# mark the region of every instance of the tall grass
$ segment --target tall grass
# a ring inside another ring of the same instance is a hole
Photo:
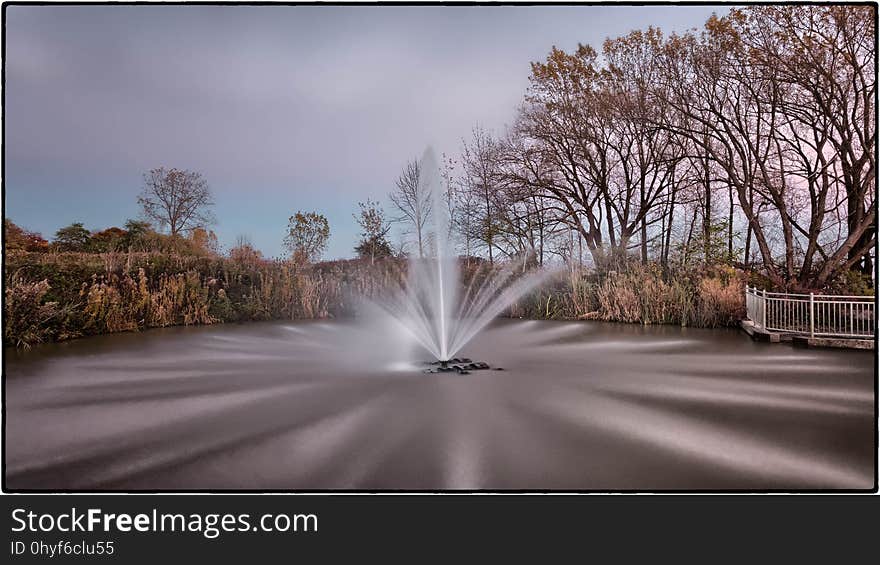
[[[679,324],[683,326],[712,327],[736,324],[744,314],[744,298],[745,274],[732,268],[718,267],[709,269],[680,271],[673,277],[665,277],[658,264],[631,263],[619,270],[599,274],[593,271],[575,268],[561,274],[545,286],[519,301],[510,308],[509,315],[517,317],[569,319],[584,319],[647,324]]]
[[[7,282],[4,300],[5,315],[4,320],[4,341],[18,347],[29,347],[33,344],[40,343],[52,337],[51,328],[53,319],[57,317],[59,312],[57,302],[45,302],[45,297],[50,287],[46,280],[30,282],[15,274]]]
[[[372,263],[356,260],[328,262],[302,267],[289,262],[153,253],[16,253],[7,255],[4,342],[20,347],[51,340],[63,340],[81,336],[158,327],[262,320],[336,318],[356,315],[358,296],[378,296],[400,286],[405,276],[405,262],[393,258]],[[507,312],[508,316],[548,319],[590,319],[651,324],[667,323],[710,327],[735,323],[742,316],[744,273],[728,268],[681,272],[669,278],[656,266],[633,263],[606,274],[573,267],[548,280],[542,287],[512,304]],[[463,267],[463,279],[487,276],[487,268]]]
[[[301,267],[282,261],[238,261],[223,258],[168,255],[159,253],[103,254],[67,253],[19,253],[7,257],[6,272],[13,273],[6,282],[4,341],[9,344],[25,346],[49,340],[62,340],[81,336],[175,325],[190,325],[259,320],[327,318],[354,315],[356,303],[355,296],[370,294],[400,279],[400,262],[391,259],[371,265],[360,261],[341,261]]]

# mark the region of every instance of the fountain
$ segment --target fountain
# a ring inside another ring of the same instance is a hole
[[[450,225],[449,210],[443,189],[438,165],[433,151],[429,146],[421,158],[418,196],[429,211],[428,257],[414,257],[409,260],[406,284],[389,298],[379,301],[378,305],[410,336],[437,360],[427,372],[467,371],[490,368],[488,363],[454,357],[470,340],[518,298],[538,286],[548,274],[542,269],[526,270],[526,261],[513,261],[500,268],[489,267],[479,278],[475,272],[466,288],[461,288],[459,259],[450,241]]]

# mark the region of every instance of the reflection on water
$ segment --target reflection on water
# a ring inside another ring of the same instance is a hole
[[[276,323],[171,329],[101,337],[38,347],[29,352],[7,351],[7,483],[10,488],[67,489],[529,489],[595,490],[872,488],[874,472],[874,390],[872,352],[793,349],[787,346],[755,343],[734,330],[704,330],[579,322],[499,321],[460,353],[506,369],[465,374],[421,374],[419,362],[428,357],[396,335],[347,323]]]

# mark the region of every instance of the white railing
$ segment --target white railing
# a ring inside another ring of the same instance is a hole
[[[756,326],[771,332],[806,334],[812,336],[871,339],[875,334],[875,309],[874,296],[840,296],[817,294],[797,294],[773,293],[747,286],[745,295],[747,316]]]

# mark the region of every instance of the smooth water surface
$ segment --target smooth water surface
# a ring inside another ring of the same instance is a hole
[[[504,321],[477,335],[460,354],[506,369],[465,374],[422,374],[418,352],[400,351],[398,336],[344,322],[267,323],[155,330],[137,334],[119,334],[41,346],[27,352],[6,351],[6,479],[10,489],[492,489],[587,490],[872,488],[874,473],[874,380],[872,352],[796,349],[786,345],[754,343],[736,329],[706,330],[580,322]]]

